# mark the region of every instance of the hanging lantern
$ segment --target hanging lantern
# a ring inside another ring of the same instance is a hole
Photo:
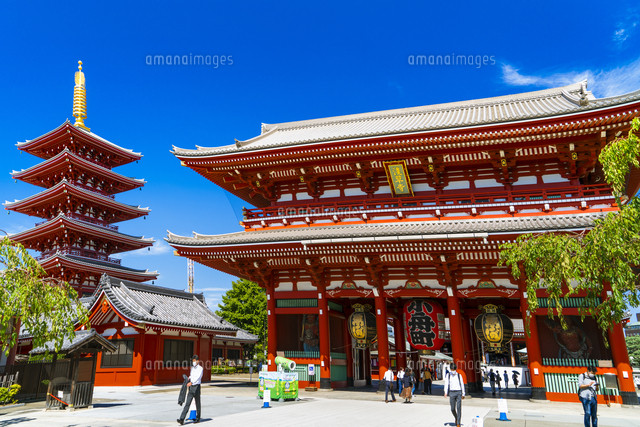
[[[441,305],[433,301],[427,300],[411,300],[404,305],[404,318],[408,340],[413,348],[420,350],[439,350],[445,342],[444,337],[445,322],[444,311]]]
[[[513,336],[514,329],[512,321],[506,315],[501,313],[502,308],[492,304],[488,304],[484,306],[480,306],[482,313],[474,320],[474,327],[477,338],[486,344],[488,351],[492,352],[501,353],[507,351],[506,345],[510,343]]]
[[[349,316],[348,325],[350,334],[356,341],[356,347],[361,349],[368,348],[371,343],[377,338],[376,319],[375,315],[371,311],[371,305],[354,304],[353,306],[354,312]]]

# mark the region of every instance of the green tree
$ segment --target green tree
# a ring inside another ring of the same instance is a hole
[[[528,234],[520,236],[515,241],[501,245],[501,263],[511,267],[512,275],[518,279],[524,273],[528,297],[529,310],[533,312],[539,305],[536,296],[536,289],[546,289],[550,301],[548,315],[553,318],[553,305],[556,309],[561,325],[566,326],[562,311],[564,300],[577,292],[582,291],[586,292],[586,303],[580,312],[583,317],[588,314],[594,317],[602,330],[606,342],[606,331],[624,318],[628,304],[636,308],[640,301],[638,268],[636,264],[640,256],[640,200],[634,196],[630,200],[626,194],[627,178],[631,169],[639,167],[638,158],[640,151],[638,136],[640,122],[637,117],[632,123],[631,129],[626,137],[615,140],[604,147],[599,157],[607,183],[611,186],[620,211],[608,213],[605,218],[596,221],[589,232]],[[601,302],[600,297],[605,294],[609,296]]]
[[[7,355],[16,343],[20,328],[32,334],[33,348],[42,346],[47,342],[52,342],[55,349],[60,349],[65,338],[71,339],[75,336],[74,327],[77,321],[87,325],[88,321],[86,309],[79,303],[76,291],[67,283],[46,276],[45,272],[36,260],[30,256],[23,246],[6,237],[0,241],[0,345]]]
[[[627,336],[626,339],[627,348],[628,352],[631,362],[632,366],[636,367],[640,367],[640,336]]]
[[[259,337],[258,343],[253,348],[249,347],[245,347],[247,357],[251,358],[256,353],[259,360],[263,360],[267,339],[266,333],[267,311],[266,292],[255,283],[244,279],[240,279],[232,283],[232,288],[225,293],[222,297],[222,303],[218,305],[219,309],[215,313],[225,320]]]

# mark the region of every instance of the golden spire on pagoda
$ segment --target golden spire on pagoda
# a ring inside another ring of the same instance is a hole
[[[75,74],[75,80],[73,104],[73,115],[76,119],[74,126],[81,128],[87,131],[91,130],[83,124],[87,116],[86,96],[85,77],[82,71],[82,61],[78,61],[78,70]]]

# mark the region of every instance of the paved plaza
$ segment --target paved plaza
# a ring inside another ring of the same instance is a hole
[[[452,419],[447,401],[442,395],[442,385],[436,382],[433,396],[416,395],[414,404],[384,403],[384,394],[376,393],[373,389],[318,392],[301,392],[299,402],[272,402],[270,409],[261,409],[262,401],[256,398],[256,385],[242,381],[216,380],[202,387],[202,425],[249,426],[368,426],[397,425],[450,426]],[[72,411],[44,411],[42,402],[12,408],[0,409],[0,426],[106,426],[174,426],[181,408],[177,403],[178,386],[146,386],[142,387],[95,387],[94,408]],[[561,426],[566,427],[581,426],[582,406],[576,403],[534,402],[524,399],[525,389],[521,395],[513,391],[507,394],[510,422],[498,422],[497,401],[489,392],[483,397],[472,397],[464,400],[462,425],[471,426],[473,416],[483,417],[485,426]],[[640,408],[599,405],[599,426],[623,427],[640,426]]]

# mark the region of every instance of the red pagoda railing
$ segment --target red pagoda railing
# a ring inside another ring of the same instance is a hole
[[[347,218],[373,219],[377,217],[393,215],[399,218],[423,214],[429,214],[438,217],[451,213],[471,215],[479,215],[486,212],[495,211],[499,208],[507,209],[511,213],[517,213],[519,209],[537,207],[544,210],[551,210],[551,203],[555,208],[578,203],[582,209],[586,209],[588,202],[599,201],[610,203],[614,201],[610,187],[604,183],[599,185],[577,186],[550,189],[516,190],[451,194],[450,193],[419,197],[403,198],[367,199],[355,201],[344,201],[275,206],[258,209],[243,209],[244,223],[246,227],[256,224],[269,225],[279,223],[280,225],[290,223],[292,219],[300,218],[309,224],[321,219],[330,219],[337,223]]]
[[[100,227],[115,231],[119,231],[119,227],[114,225],[108,224],[107,222],[97,219],[77,214],[73,213],[66,213],[65,216],[87,223],[94,225],[100,226]],[[42,221],[35,224],[37,226],[45,223],[50,220],[45,220],[47,221]]]
[[[52,256],[58,253],[64,255],[70,255],[102,261],[114,264],[119,265],[121,264],[121,260],[116,258],[111,258],[105,254],[97,253],[98,252],[83,249],[67,248],[58,249],[44,252],[43,251],[42,255],[36,258],[38,260],[42,260]]]
[[[107,198],[115,199],[115,195],[106,193],[104,191],[94,187],[83,184],[79,182],[74,182],[74,185],[89,191],[92,192],[96,193],[104,197],[109,197]]]

